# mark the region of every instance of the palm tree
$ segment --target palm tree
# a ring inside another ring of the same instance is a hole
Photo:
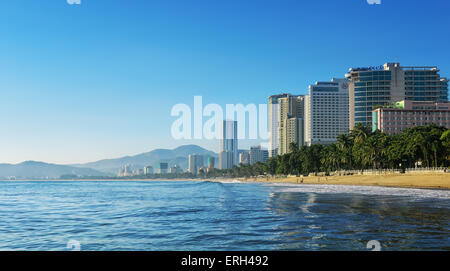
[[[336,145],[338,150],[341,152],[341,163],[344,164],[347,169],[352,167],[352,157],[351,152],[353,144],[352,138],[348,135],[344,134],[342,134],[338,136]]]

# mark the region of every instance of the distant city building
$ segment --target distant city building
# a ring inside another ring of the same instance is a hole
[[[118,176],[121,177],[127,177],[132,176],[134,175],[132,170],[131,165],[128,164],[123,166],[119,169]]]
[[[290,147],[291,143],[295,143],[299,146],[304,146],[304,96],[300,95],[294,96],[289,94],[278,99],[279,107],[278,119],[279,131],[278,135],[279,141],[278,150],[278,154],[282,155],[290,152]]]
[[[402,101],[396,103],[393,105],[373,110],[372,115],[372,131],[379,130],[388,134],[398,134],[411,127],[420,126],[425,126],[430,124],[434,124],[450,129],[450,102],[444,102],[438,103],[434,102]]]
[[[154,173],[153,167],[151,166],[147,166],[145,167],[144,168],[144,175],[150,175]]]
[[[349,111],[350,115],[349,122],[350,130],[358,123],[368,126],[372,125],[372,110],[376,107],[403,100],[418,101],[444,102],[448,100],[448,79],[440,77],[438,68],[434,66],[430,67],[403,67],[398,63],[387,63],[380,67],[360,68],[351,68],[345,77],[350,80],[349,93]]]
[[[233,121],[225,120],[222,127],[222,136],[220,140],[220,146],[219,159],[220,169],[229,169],[238,164],[238,142],[237,125],[237,121]]]
[[[309,85],[309,94],[305,98],[305,142],[307,145],[316,144],[329,144],[335,142],[340,134],[347,134],[349,130],[349,83],[347,79],[332,79],[332,82],[318,82],[314,85]]]
[[[250,148],[249,156],[250,160],[250,164],[253,165],[259,162],[265,163],[268,159],[269,154],[268,150],[264,150],[260,147],[262,146],[255,146]]]
[[[169,169],[169,173],[173,174],[178,173],[183,173],[183,170],[177,165],[175,165]]]
[[[234,163],[234,153],[230,151],[223,151],[219,153],[220,169],[230,169],[233,167]]]
[[[144,170],[142,169],[137,169],[134,171],[134,175],[137,176],[142,176],[144,174]]]
[[[168,163],[162,162],[160,163],[159,164],[159,174],[164,174],[168,173]]]
[[[208,169],[212,170],[213,169],[215,168],[215,158],[213,157],[208,157],[207,161],[207,165]]]
[[[197,174],[199,169],[200,168],[204,166],[204,160],[202,155],[193,154],[188,156],[188,170],[190,173]]]
[[[250,163],[250,156],[249,152],[241,152],[239,155],[239,164],[245,165],[249,165]]]

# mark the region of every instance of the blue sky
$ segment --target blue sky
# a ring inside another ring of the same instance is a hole
[[[306,93],[308,84],[343,76],[349,67],[370,66],[396,61],[404,65],[438,65],[443,76],[450,77],[450,53],[449,16],[450,0],[382,0],[382,5],[370,5],[364,0],[267,1],[263,0],[227,1],[199,0],[195,1],[83,0],[81,5],[68,5],[65,0],[16,0],[3,2],[0,11],[0,126],[0,163],[15,163],[27,160],[36,160],[57,163],[75,163],[135,154],[158,148],[171,148],[190,142],[218,151],[217,141],[174,141],[170,135],[170,127],[175,118],[170,116],[172,105],[179,103],[192,104],[194,95],[202,95],[204,103],[235,104],[264,103],[269,95],[281,92]]]

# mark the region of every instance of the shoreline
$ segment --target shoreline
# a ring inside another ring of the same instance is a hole
[[[409,188],[434,189],[450,190],[450,173],[408,173],[406,174],[396,174],[374,175],[357,175],[335,176],[319,176],[297,177],[282,177],[238,178],[231,178],[227,180],[235,180],[247,183],[265,183],[294,184],[333,185],[362,186],[375,186],[386,187]]]
[[[185,179],[181,178],[173,179],[111,179],[72,179],[68,180],[62,179],[56,179],[42,180],[38,179],[20,180],[0,180],[1,182],[40,181],[59,181],[63,182],[68,181],[111,181],[126,182],[139,181],[137,182],[168,181],[178,182],[180,181],[203,182],[209,181],[212,182],[234,182],[251,183],[274,184],[288,184],[299,185],[303,184],[316,185],[336,185],[359,186],[375,186],[386,187],[409,188],[434,189],[450,190],[450,173],[408,173],[404,174],[363,175],[329,176],[288,177],[253,177],[247,178],[243,177],[235,178],[217,178],[195,179]]]

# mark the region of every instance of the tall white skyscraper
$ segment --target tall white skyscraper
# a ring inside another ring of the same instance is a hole
[[[238,165],[238,142],[237,125],[237,121],[233,121],[225,120],[223,122],[222,133],[222,137],[220,140],[220,148],[219,159],[220,169],[230,169],[234,165]]]
[[[345,79],[332,79],[331,82],[318,82],[314,85],[309,85],[309,94],[305,98],[305,141],[307,145],[316,144],[330,144],[337,141],[336,140],[339,134],[347,134],[349,131],[349,81]]]

